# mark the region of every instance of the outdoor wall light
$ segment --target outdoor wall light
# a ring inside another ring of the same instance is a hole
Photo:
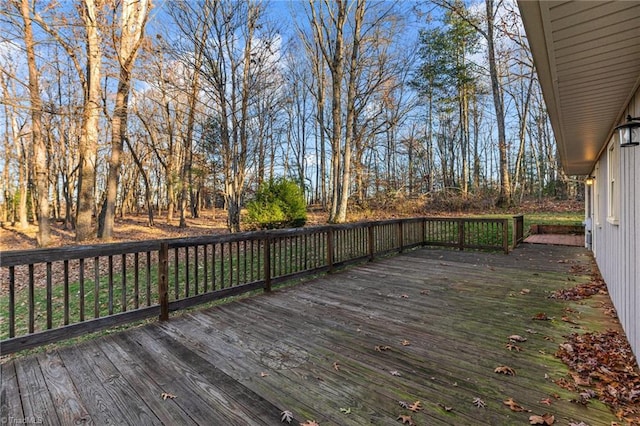
[[[585,180],[585,184],[588,186],[590,186],[594,184],[595,178],[594,176],[588,176]]]
[[[620,146],[623,147],[635,146],[640,144],[640,117],[632,117],[628,114],[626,123],[620,125],[615,128],[619,133]]]

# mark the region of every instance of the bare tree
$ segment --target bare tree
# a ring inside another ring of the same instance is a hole
[[[107,182],[106,194],[99,217],[98,230],[98,237],[106,241],[111,241],[113,233],[116,198],[124,144],[127,137],[127,129],[129,96],[133,69],[139,48],[144,38],[145,27],[151,6],[149,0],[124,0],[120,5],[120,17],[119,34],[116,34],[114,21],[113,35],[119,70],[119,76],[114,108],[111,123],[111,152]],[[113,3],[113,11],[115,16],[118,3]]]

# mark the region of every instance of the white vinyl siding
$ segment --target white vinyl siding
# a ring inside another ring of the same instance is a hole
[[[638,259],[640,252],[640,146],[620,148],[616,135],[610,142],[609,147],[595,165],[593,172],[596,176],[594,187],[594,204],[593,251],[596,261],[604,279],[624,330],[636,356],[640,356],[640,265]],[[625,111],[624,115],[640,116],[640,91]]]

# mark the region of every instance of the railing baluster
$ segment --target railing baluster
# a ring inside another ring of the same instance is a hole
[[[96,256],[94,259],[94,318],[100,318],[100,270],[99,266],[100,258]],[[80,259],[80,266],[79,264],[80,272],[80,322],[84,321],[85,308],[84,297],[84,259]]]
[[[177,248],[173,248],[174,256],[174,292],[175,300],[178,300],[180,298],[179,291],[179,248],[175,247]],[[160,272],[159,270],[158,273]]]
[[[15,267],[10,265],[9,270],[9,337],[11,338],[15,337]]]
[[[147,307],[151,306],[151,252],[147,251],[146,254],[146,291]]]
[[[264,277],[265,283],[264,292],[270,292],[271,290],[271,240],[268,236],[263,240],[264,254],[264,259],[263,263],[264,267]]]
[[[211,277],[212,275],[211,282],[211,291],[214,291],[216,288],[216,244],[214,243],[212,248],[211,251]]]
[[[139,253],[137,252],[135,253],[134,254],[134,305],[135,309],[139,309]]]
[[[64,296],[63,305],[64,303],[63,324],[68,325],[70,320],[69,315],[69,261],[64,259],[63,266],[63,276],[64,284],[63,290]]]
[[[28,327],[29,333],[34,333],[35,327],[35,300],[34,289],[35,285],[34,280],[34,264],[29,264],[28,268],[29,272],[28,295]]]
[[[46,266],[46,326],[47,329],[51,329],[53,322],[53,317],[52,300],[53,296],[52,289],[52,263],[47,261]]]
[[[169,303],[168,290],[168,243],[161,243],[159,252],[158,253],[158,302],[160,306],[160,310],[159,319],[163,321],[169,319],[169,311],[168,307]]]
[[[194,280],[195,290],[194,294],[197,295],[199,294],[199,252],[199,247],[197,244],[194,249]]]
[[[121,261],[122,262],[121,267],[121,276],[122,274],[121,281],[121,312],[126,312],[127,308],[127,296],[126,273],[126,254],[122,254]]]
[[[208,244],[205,244],[203,248],[203,265],[204,269],[203,271],[204,275],[203,280],[203,293],[207,293],[208,289]]]
[[[185,297],[189,297],[190,295],[190,265],[189,258],[190,260],[189,251],[189,247],[185,245],[184,249],[185,255],[185,267],[184,265],[185,273],[185,281],[184,285],[185,291]]]
[[[224,288],[225,280],[224,276],[225,256],[224,249],[225,245],[223,241],[220,245],[220,288],[222,289]]]
[[[113,273],[113,256],[109,255],[108,258],[108,311],[109,315],[113,315],[114,290]]]
[[[236,261],[237,265],[236,272],[236,285],[240,285],[240,271],[241,267],[240,254],[240,243],[238,240],[235,244],[236,250]]]

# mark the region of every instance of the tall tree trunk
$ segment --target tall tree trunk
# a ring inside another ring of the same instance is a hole
[[[507,207],[512,205],[512,196],[509,171],[507,149],[505,124],[504,107],[499,79],[498,69],[496,61],[494,31],[495,17],[494,0],[485,0],[487,19],[487,27],[486,34],[489,64],[493,100],[496,116],[496,122],[498,133],[499,166],[500,184],[499,196],[496,204],[501,207]]]
[[[346,125],[342,173],[340,201],[335,222],[341,223],[346,221],[347,207],[350,190],[351,162],[351,153],[352,143],[355,132],[355,118],[356,113],[355,108],[356,86],[358,71],[358,60],[360,52],[361,30],[365,12],[365,0],[357,0],[355,16],[354,31],[350,61],[349,80],[347,89],[346,120]]]
[[[79,145],[80,168],[78,182],[76,228],[76,241],[85,241],[93,237],[94,228],[92,222],[95,206],[95,190],[99,119],[101,108],[101,89],[100,85],[101,63],[100,37],[98,29],[96,0],[84,0],[81,14],[83,19],[86,33],[87,67],[87,74],[85,92],[85,103],[83,112],[82,129]]]
[[[39,86],[39,78],[35,54],[35,48],[29,4],[29,0],[21,0],[21,13],[24,25],[24,38],[29,74],[29,88],[31,108],[31,131],[33,147],[33,168],[35,175],[35,187],[37,199],[37,214],[38,228],[36,239],[38,247],[45,247],[49,245],[50,241],[49,200],[49,188],[47,151],[42,132],[42,103]]]
[[[138,50],[144,35],[144,30],[148,14],[149,5],[148,0],[124,0],[122,4],[122,20],[120,25],[121,31],[118,50],[118,57],[120,73],[112,121],[112,145],[107,182],[106,196],[100,213],[98,231],[98,237],[106,241],[111,241],[113,234],[116,200],[122,160],[123,146],[127,131],[128,113],[128,104],[132,72]]]

